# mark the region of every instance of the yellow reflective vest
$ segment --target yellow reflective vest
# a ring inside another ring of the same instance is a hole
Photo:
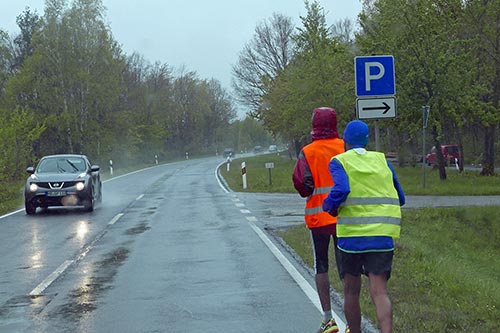
[[[342,164],[349,180],[350,193],[338,209],[337,230],[337,237],[389,236],[393,238],[399,238],[400,232],[401,210],[398,195],[393,183],[392,173],[387,164],[384,154],[379,152],[367,151],[363,154],[358,153],[354,148],[334,157]]]

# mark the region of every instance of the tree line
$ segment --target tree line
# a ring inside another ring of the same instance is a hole
[[[20,33],[11,37],[6,31],[0,30],[0,177],[2,181],[12,181],[26,177],[24,169],[43,155],[58,153],[84,153],[97,163],[103,164],[112,159],[115,165],[153,162],[156,154],[160,160],[185,156],[185,152],[192,154],[213,154],[227,145],[232,146],[236,110],[230,94],[216,79],[201,79],[196,72],[181,68],[178,74],[166,63],[150,63],[137,53],[126,55],[105,22],[105,9],[101,0],[46,0],[43,16],[27,8],[16,18]]]
[[[460,167],[462,171],[464,161],[482,165],[481,175],[494,175],[496,153],[500,143],[498,131],[500,116],[500,2],[496,0],[364,0],[362,11],[358,17],[359,28],[355,29],[354,23],[346,18],[328,26],[324,9],[317,1],[305,1],[306,15],[300,17],[301,25],[296,27],[289,18],[277,13],[257,25],[254,35],[240,53],[238,62],[233,66],[233,85],[237,98],[250,108],[253,116],[261,120],[267,129],[294,144],[297,152],[309,139],[311,112],[317,106],[332,106],[337,110],[340,130],[348,121],[356,118],[353,57],[360,55],[393,55],[395,60],[397,107],[396,119],[379,121],[381,146],[384,151],[397,151],[401,163],[422,153],[422,106],[427,105],[431,108],[427,129],[431,138],[430,145],[458,143],[461,151]],[[443,161],[440,162],[441,178],[446,178]]]

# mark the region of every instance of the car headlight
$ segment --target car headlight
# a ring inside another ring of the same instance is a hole
[[[38,185],[34,183],[31,183],[29,187],[30,191],[32,192],[36,192],[38,189]]]
[[[82,191],[85,187],[85,184],[82,182],[77,182],[76,184],[76,188],[78,191]]]

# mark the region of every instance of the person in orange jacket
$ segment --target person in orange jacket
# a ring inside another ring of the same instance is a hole
[[[331,333],[338,332],[338,328],[331,311],[330,286],[328,274],[328,253],[330,241],[333,237],[335,258],[337,258],[336,218],[323,211],[322,204],[334,184],[328,168],[330,160],[336,155],[344,152],[344,141],[338,138],[336,110],[327,106],[314,109],[312,117],[312,142],[301,149],[293,173],[293,183],[300,196],[306,198],[305,212],[304,216],[307,227],[310,231],[314,255],[314,266],[316,287],[323,312],[322,322],[318,333]]]

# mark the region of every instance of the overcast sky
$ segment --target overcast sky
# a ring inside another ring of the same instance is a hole
[[[303,0],[153,0],[102,0],[106,9],[106,18],[115,39],[121,44],[124,51],[129,54],[135,51],[143,56],[148,61],[166,63],[177,70],[183,66],[190,71],[195,70],[202,79],[214,78],[220,81],[223,87],[231,92],[231,68],[237,61],[239,53],[247,42],[251,40],[256,26],[263,20],[270,18],[275,11],[292,18],[295,24],[301,23],[299,16],[307,14]],[[12,34],[19,32],[14,19],[28,6],[42,16],[45,0],[0,0],[0,28]],[[348,18],[355,20],[361,9],[361,0],[320,0],[319,2],[327,13],[327,24],[330,25],[341,19]]]

